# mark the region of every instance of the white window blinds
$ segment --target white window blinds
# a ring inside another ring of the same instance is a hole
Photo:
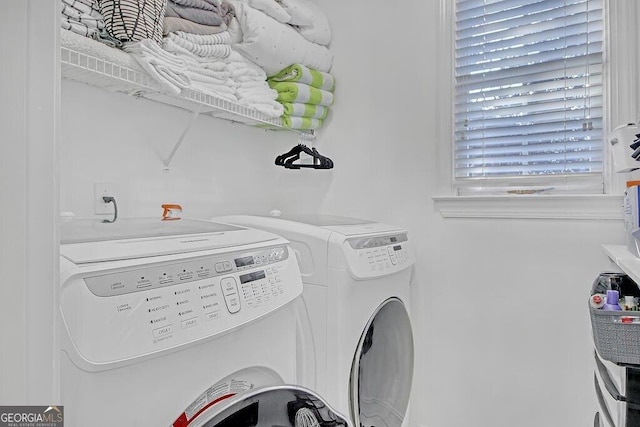
[[[603,23],[602,0],[456,0],[455,73],[456,81],[455,104],[455,181],[458,187],[496,185],[513,188],[514,184],[567,182],[567,177],[585,178],[602,192],[603,152],[603,91],[602,85]]]

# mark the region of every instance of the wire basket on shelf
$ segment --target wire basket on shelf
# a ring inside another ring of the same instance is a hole
[[[144,39],[150,39],[161,45],[163,33],[163,23],[165,12],[166,0],[100,0],[100,12],[104,16],[105,26],[110,35],[124,42],[127,41],[135,42]]]

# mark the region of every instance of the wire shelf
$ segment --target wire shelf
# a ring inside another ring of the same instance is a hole
[[[165,93],[160,84],[154,80],[143,70],[137,67],[137,63],[124,52],[118,51],[118,55],[126,55],[122,61],[129,64],[120,63],[61,45],[61,69],[63,78],[84,83],[111,91],[119,92],[140,97],[191,111],[199,110],[214,117],[270,129],[291,130],[283,127],[280,118],[272,118],[256,110],[222,98],[191,89],[183,90],[181,94],[176,96]],[[313,132],[293,130],[300,134],[313,136]]]

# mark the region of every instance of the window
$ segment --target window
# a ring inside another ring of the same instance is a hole
[[[574,192],[603,193],[603,0],[456,0],[455,65],[455,88],[454,111],[455,117],[454,182],[459,194],[471,194],[475,192],[530,193],[564,190]]]

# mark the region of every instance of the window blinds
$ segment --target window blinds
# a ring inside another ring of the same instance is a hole
[[[603,25],[602,0],[456,0],[455,73],[456,81],[455,104],[455,182],[462,186],[483,179],[489,181],[512,179],[549,177],[566,180],[567,176],[594,176],[602,189],[603,153],[603,108],[602,73]]]

